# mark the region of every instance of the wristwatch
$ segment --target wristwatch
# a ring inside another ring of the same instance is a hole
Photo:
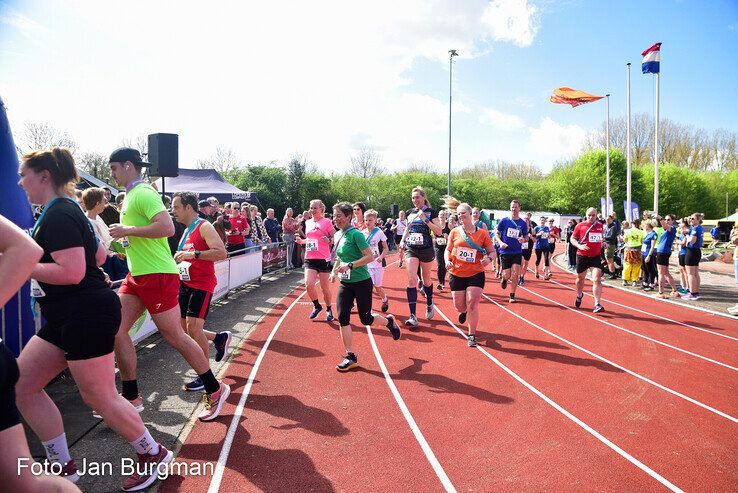
[[[194,250],[194,255],[196,259],[200,259],[199,258],[201,254],[201,251],[197,250]]]
[[[347,267],[348,265],[349,269],[353,269],[353,262],[348,262]]]

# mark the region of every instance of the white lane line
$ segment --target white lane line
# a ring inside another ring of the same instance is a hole
[[[738,342],[738,337],[734,337],[707,329],[699,327],[653,313],[616,302],[610,299],[601,298],[611,304],[619,306],[640,313],[651,316],[680,325],[697,330],[705,332],[709,334],[733,340]],[[558,282],[552,279],[549,280],[549,281],[569,290],[576,291],[576,289]],[[593,297],[590,293],[585,293],[586,296]],[[677,303],[675,304],[683,307],[684,305]],[[640,293],[632,293],[636,295]],[[658,300],[662,302],[666,300]],[[688,309],[692,307],[684,307]]]
[[[532,294],[580,315],[604,324],[616,329],[650,341],[657,344],[703,360],[738,372],[738,368],[730,365],[698,354],[669,344],[619,326],[608,321],[603,318],[593,316],[576,309],[570,307],[537,293],[523,286],[518,287]]]
[[[483,293],[484,298],[485,298],[507,312],[539,330],[573,347],[631,375],[661,389],[718,415],[738,424],[738,418],[732,416],[665,386],[622,366],[580,346],[528,320],[497,302]]]
[[[625,451],[578,418],[562,407],[506,366],[481,346],[475,347],[495,364],[532,392],[542,399],[548,404],[582,428],[608,447],[656,480],[673,492],[680,492],[684,491]],[[460,334],[466,338],[466,334],[461,330],[436,306],[436,309],[447,322]]]
[[[233,416],[223,444],[209,488],[207,493],[217,493],[219,490],[225,467],[234,438],[238,428],[240,419],[243,413],[246,401],[255,378],[261,363],[274,336],[282,323],[291,310],[305,293],[304,290],[289,306],[277,322],[265,342],[257,358],[251,371],[236,409]]]
[[[447,492],[457,492],[429,445],[411,414],[394,383],[384,363],[377,346],[370,326],[366,326],[370,342],[375,355],[386,381],[412,432],[422,449],[433,469]]]

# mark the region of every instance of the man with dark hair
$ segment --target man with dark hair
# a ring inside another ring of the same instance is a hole
[[[279,223],[275,218],[275,213],[274,209],[270,208],[267,211],[267,218],[263,222],[269,238],[273,244],[274,243],[278,242],[278,238],[281,227]]]

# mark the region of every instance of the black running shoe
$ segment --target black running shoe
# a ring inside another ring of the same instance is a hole
[[[524,277],[522,276],[520,276],[518,280],[518,285],[524,285]]]
[[[334,320],[334,316],[331,310],[329,309],[328,308],[326,315],[326,320],[327,322],[331,322]]]
[[[388,301],[383,301],[381,306],[381,310],[384,314],[385,313],[388,311],[389,306]]]
[[[605,311],[604,307],[600,304],[596,304],[593,310],[593,313],[597,313]]]
[[[350,370],[359,366],[358,364],[356,355],[352,353],[348,353],[340,363],[335,368],[340,372],[346,372]]]
[[[232,333],[229,331],[224,331],[217,333],[214,339],[214,345],[216,349],[215,361],[220,362],[226,354],[230,345],[232,338]]]
[[[502,277],[501,283],[501,287],[502,289],[506,289],[508,280],[504,277]]]
[[[312,320],[316,318],[318,314],[322,311],[322,307],[318,307],[320,308],[315,308],[311,313],[309,317]]]
[[[393,315],[388,315],[387,317],[388,321],[386,326],[389,330],[392,335],[393,339],[396,340],[400,339],[401,333],[399,328],[396,323]]]
[[[463,324],[464,323],[466,322],[467,314],[466,312],[461,312],[463,313],[459,313],[458,319],[459,323]]]
[[[581,306],[584,293],[581,293],[577,295],[575,302],[575,307],[579,308]]]
[[[472,348],[477,346],[477,342],[475,336],[476,335],[469,335],[468,338],[468,347],[470,347]]]

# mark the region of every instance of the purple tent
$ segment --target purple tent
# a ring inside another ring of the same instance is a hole
[[[185,191],[194,192],[202,199],[212,196],[216,197],[221,203],[228,201],[248,202],[258,204],[258,198],[256,193],[241,190],[229,183],[214,169],[190,169],[180,168],[178,177],[171,178],[157,179],[155,183],[159,191],[171,196],[175,192]]]

